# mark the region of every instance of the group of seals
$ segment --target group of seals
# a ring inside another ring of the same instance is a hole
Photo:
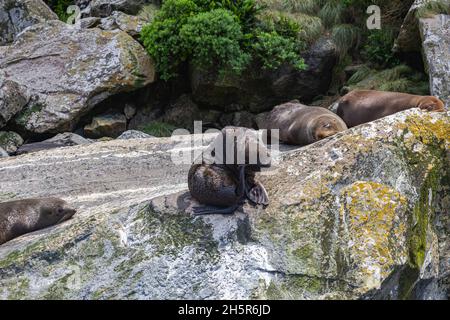
[[[50,198],[18,200],[0,203],[0,245],[24,234],[28,233],[49,227],[70,219],[76,213],[75,209],[68,205],[68,203],[62,199],[50,197]]]
[[[246,198],[256,205],[268,205],[269,200],[267,192],[262,184],[256,178],[254,174],[263,168],[270,166],[270,156],[268,151],[258,138],[254,131],[242,128],[225,127],[218,136],[202,155],[201,163],[193,164],[188,172],[188,185],[191,195],[201,203],[212,207],[203,208],[199,207],[193,208],[194,215],[211,214],[232,214]]]
[[[428,111],[440,112],[445,110],[444,102],[433,96],[421,96],[403,93],[368,90],[354,90],[341,98],[338,102],[337,114],[324,108],[306,106],[297,101],[292,101],[275,107],[267,116],[262,129],[279,129],[279,139],[286,143],[296,145],[308,145],[355,126],[382,118],[407,109],[418,108]],[[202,164],[192,164],[188,176],[188,184],[191,195],[201,203],[210,206],[222,207],[220,208],[194,208],[194,214],[207,214],[211,213],[228,214],[233,213],[246,198],[255,204],[268,205],[268,194],[264,187],[255,177],[255,173],[265,166],[260,163],[251,165],[247,163],[241,164],[223,164],[207,163],[202,160]],[[226,141],[233,135],[237,133],[242,134],[249,131],[245,129],[225,128],[216,141]],[[245,141],[245,154],[247,155],[250,146],[259,146],[263,153],[268,151],[260,142],[253,139]]]
[[[389,92],[370,90],[354,90],[342,97],[338,102],[337,115],[342,118],[349,128],[385,117],[401,111],[413,108],[418,108],[429,111],[441,112],[445,110],[443,101],[433,96],[423,96],[394,92]]]

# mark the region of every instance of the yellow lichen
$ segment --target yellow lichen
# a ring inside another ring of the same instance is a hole
[[[385,185],[373,182],[363,181],[358,181],[344,189],[343,194],[344,203],[341,208],[340,213],[349,238],[348,252],[351,260],[362,262],[358,269],[367,276],[365,286],[369,288],[377,287],[390,273],[395,265],[399,263],[398,259],[406,256],[405,244],[401,242],[406,232],[406,219],[402,219],[401,215],[405,210],[407,203],[406,198],[394,190]]]

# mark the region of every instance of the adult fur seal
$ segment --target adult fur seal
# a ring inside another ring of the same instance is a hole
[[[296,145],[307,145],[328,137],[347,129],[347,127],[342,119],[332,112],[324,108],[318,107],[312,107],[304,105],[298,102],[289,102],[275,107],[267,116],[265,125],[267,129],[279,129],[279,136],[280,140],[286,143]]]
[[[194,215],[209,214],[232,214],[246,198],[255,204],[268,205],[269,200],[267,192],[262,184],[256,179],[255,172],[259,171],[264,167],[270,167],[270,156],[268,151],[258,138],[255,131],[242,128],[226,127],[213,142],[202,155],[201,163],[192,165],[188,174],[188,186],[192,196],[201,203],[211,207],[193,207]]]
[[[51,198],[32,199],[28,199],[12,201],[0,203],[0,245],[8,241],[27,233],[42,229],[60,223],[69,219],[76,213],[76,210],[68,205],[67,202],[61,199],[50,197]]]
[[[344,121],[348,127],[352,127],[379,119],[407,109],[416,108],[432,111],[441,112],[445,110],[443,101],[433,96],[423,96],[394,92],[389,92],[370,90],[354,90],[342,97],[338,103],[337,113]]]

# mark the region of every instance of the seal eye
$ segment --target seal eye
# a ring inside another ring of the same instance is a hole
[[[323,125],[323,127],[328,129],[331,128],[331,124],[327,123]]]
[[[57,211],[58,214],[63,214],[64,211],[63,208],[58,208]]]

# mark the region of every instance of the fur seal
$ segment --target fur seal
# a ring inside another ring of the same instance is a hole
[[[286,143],[296,145],[307,145],[331,136],[342,131],[347,130],[347,127],[342,119],[327,109],[319,107],[312,107],[304,105],[296,101],[292,101],[275,107],[268,115],[266,120],[265,129],[279,129],[279,136],[280,140]]]
[[[430,111],[440,112],[445,111],[444,102],[433,96],[422,96],[403,93],[368,90],[354,90],[342,97],[338,102],[337,115],[342,118],[349,128],[385,117],[401,111],[413,108],[418,108]]]
[[[61,199],[50,197],[51,198],[28,199],[12,201],[0,203],[0,245],[24,234],[45,228],[60,223],[69,219],[76,213],[76,210],[68,205],[67,202]]]
[[[270,166],[270,155],[267,149],[258,139],[255,131],[247,129],[234,127],[225,127],[202,155],[201,164],[192,164],[188,174],[188,185],[191,195],[201,203],[210,206],[205,208],[197,207],[193,208],[194,215],[215,214],[232,214],[246,198],[255,204],[268,205],[269,201],[267,192],[263,185],[256,178],[254,174],[263,168]],[[232,149],[226,147],[230,143]]]

